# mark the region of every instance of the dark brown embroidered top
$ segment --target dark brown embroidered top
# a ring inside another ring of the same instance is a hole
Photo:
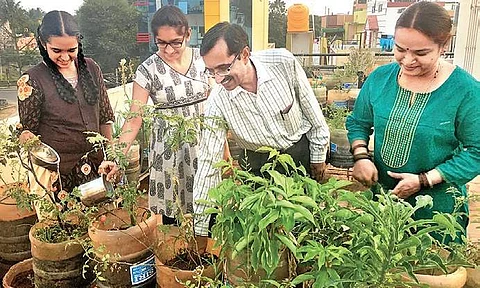
[[[86,140],[85,131],[91,131],[100,132],[100,126],[114,120],[114,114],[108,98],[101,71],[98,65],[92,59],[86,58],[87,66],[100,93],[98,102],[90,106],[85,99],[82,87],[79,82],[76,88],[76,96],[78,100],[74,103],[69,103],[61,99],[47,66],[43,62],[30,69],[18,80],[18,108],[20,120],[24,129],[28,129],[33,133],[41,136],[41,140],[56,150],[60,156],[60,173],[69,173],[74,166],[86,152],[91,151],[92,147]],[[92,156],[94,161],[99,163],[103,158],[97,153]]]

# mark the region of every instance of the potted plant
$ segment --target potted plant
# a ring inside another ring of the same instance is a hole
[[[179,210],[178,217],[181,223],[179,227],[173,227],[169,225],[159,225],[157,233],[158,239],[155,249],[157,276],[157,284],[159,288],[183,288],[187,282],[192,282],[201,277],[206,277],[210,279],[215,279],[219,274],[216,263],[219,254],[213,248],[212,239],[205,237],[195,236],[193,232],[193,218],[191,214],[184,214]]]
[[[13,127],[1,121],[0,126],[0,166],[2,170],[0,174],[0,277],[2,277],[13,264],[31,257],[30,246],[30,242],[28,238],[28,234],[31,227],[37,220],[36,214],[27,203],[22,203],[23,195],[28,194],[28,188],[25,171],[21,169],[21,165],[17,158],[18,157],[17,150],[19,144]],[[19,202],[15,201],[19,198]]]
[[[126,181],[111,189],[101,190],[102,196],[93,198],[102,199],[108,199],[99,209],[100,211],[88,227],[88,234],[91,240],[91,246],[87,250],[90,259],[88,265],[92,266],[98,281],[103,282],[103,285],[118,287],[129,287],[141,284],[146,285],[154,281],[155,272],[152,248],[155,242],[155,232],[157,221],[153,212],[149,209],[139,205],[139,198],[144,197],[146,193],[137,187],[137,181]],[[115,160],[123,170],[128,166],[128,161],[122,151],[121,144],[108,145],[108,139],[97,133],[89,133],[87,140],[93,145],[94,149],[101,149],[105,151],[106,160]]]
[[[217,214],[215,224],[212,228],[212,236],[221,248],[220,259],[226,259],[226,276],[229,282],[235,285],[246,284],[260,285],[266,280],[292,279],[291,270],[291,261],[297,253],[298,235],[293,232],[298,223],[315,222],[312,211],[319,209],[312,196],[307,193],[307,189],[315,181],[307,177],[304,167],[296,167],[291,157],[269,148],[260,148],[264,152],[269,153],[273,162],[264,165],[262,169],[263,177],[255,176],[247,171],[243,171],[233,166],[231,162],[223,161],[219,164],[219,168],[232,171],[231,176],[222,180],[220,184],[209,191],[209,200],[201,202],[211,207],[206,209],[205,214]],[[275,170],[277,166],[282,167],[287,171],[287,175],[283,175]]]
[[[221,248],[220,258],[226,261],[226,278],[233,284],[274,285],[278,287],[293,287],[303,283],[304,287],[412,287],[425,279],[419,272],[435,268],[443,273],[451,273],[449,267],[468,265],[463,256],[462,249],[452,244],[447,246],[431,237],[432,232],[455,238],[460,228],[453,214],[438,213],[431,219],[413,220],[412,215],[418,210],[431,204],[432,198],[428,196],[417,196],[417,204],[413,206],[382,190],[376,199],[371,191],[348,191],[344,189],[351,182],[332,178],[322,185],[306,176],[302,167],[297,167],[288,155],[283,155],[271,150],[264,150],[269,152],[273,162],[263,166],[264,177],[254,176],[247,171],[241,171],[224,162],[218,165],[223,169],[233,169],[231,178],[223,179],[219,185],[209,191],[209,200],[201,202],[211,207],[204,212],[210,214],[217,213],[216,223],[212,228],[212,235]],[[283,175],[274,170],[280,164],[287,172]],[[284,268],[287,273],[281,275],[275,274]],[[281,258],[284,252],[288,255],[284,263]],[[442,249],[450,251],[448,255],[441,254]]]
[[[356,98],[359,92],[358,80],[360,76],[363,82],[363,76],[369,74],[373,68],[375,63],[374,57],[371,51],[352,48],[351,47],[347,61],[344,65],[343,69],[336,69],[333,74],[334,89],[328,90],[327,97],[327,102],[330,104],[336,101],[345,101]]]
[[[333,206],[326,206],[323,211],[330,210],[329,215],[320,215],[323,226],[317,227],[323,233],[307,233],[297,256],[302,265],[309,267],[309,271],[298,276],[292,283],[315,283],[312,287],[327,287],[331,285],[339,287],[353,287],[358,284],[362,287],[411,287],[420,283],[433,283],[419,272],[428,269],[437,269],[443,274],[452,272],[448,268],[467,264],[456,246],[446,246],[432,237],[430,233],[435,232],[454,237],[460,228],[452,215],[440,213],[431,219],[415,220],[411,218],[415,211],[431,204],[432,198],[428,196],[417,196],[417,205],[413,206],[383,191],[375,201],[372,193],[368,190],[362,193],[343,191],[338,199],[348,205],[337,205],[337,201],[332,202]],[[315,228],[315,227],[301,227],[300,234]],[[447,256],[440,253],[444,248],[452,252]],[[463,287],[461,286],[431,286],[434,287]],[[440,276],[445,285],[446,279]],[[330,233],[325,233],[325,229]]]
[[[38,137],[29,140],[24,144],[20,144],[17,130],[11,126],[7,142],[3,148],[8,158],[13,159],[18,163],[24,171],[29,171],[44,194],[29,194],[20,189],[11,189],[8,196],[14,198],[17,206],[22,207],[29,207],[31,211],[35,205],[37,215],[42,215],[41,220],[29,229],[28,238],[31,244],[31,253],[33,260],[34,279],[36,287],[51,287],[55,285],[59,287],[80,287],[85,286],[89,283],[88,275],[84,274],[83,267],[84,263],[83,250],[80,242],[87,236],[88,217],[92,210],[85,207],[77,200],[78,190],[74,190],[71,194],[64,191],[57,191],[57,187],[41,183],[38,179],[33,165],[41,163],[50,169],[59,161],[58,155],[48,146],[40,142]],[[58,171],[51,173],[51,177],[59,177]]]
[[[353,156],[350,150],[350,144],[348,140],[347,133],[345,126],[346,117],[350,114],[347,108],[341,107],[335,106],[337,105],[330,104],[323,109],[326,121],[330,131],[330,140],[329,155],[328,160],[331,165],[335,167],[342,168],[349,168],[353,167]]]

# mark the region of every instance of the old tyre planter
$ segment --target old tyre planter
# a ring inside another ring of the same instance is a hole
[[[2,282],[4,288],[34,288],[34,284],[31,279],[33,275],[33,259],[29,258],[18,263],[12,266],[5,275]]]
[[[120,208],[114,210],[102,213],[93,224],[89,228],[89,235],[96,250],[96,257],[100,259],[103,255],[110,254],[109,268],[101,274],[105,281],[97,281],[96,285],[100,288],[109,287],[121,288],[134,287],[155,287],[155,274],[154,257],[151,249],[155,241],[156,219],[155,215],[149,209],[143,208],[138,208],[137,215],[137,225],[124,229],[126,223],[130,221],[128,213]],[[102,246],[105,248],[100,252],[97,248]]]
[[[215,268],[207,263],[203,267],[199,267],[194,270],[185,270],[179,269],[165,265],[165,264],[174,259],[182,249],[196,249],[181,239],[178,238],[171,234],[163,238],[160,235],[158,245],[156,248],[156,258],[155,263],[157,271],[157,287],[162,288],[181,288],[186,287],[180,283],[184,283],[188,281],[194,281],[194,275],[200,275],[214,279],[215,277]],[[204,254],[206,251],[211,252],[209,242],[212,240],[205,237],[197,237],[196,239],[198,250],[196,251],[200,255]]]
[[[0,215],[0,277],[3,277],[6,272],[13,264],[31,257],[29,236],[28,236],[30,229],[35,223],[37,219],[35,211],[29,211],[25,209],[19,209],[16,205],[15,200],[9,197],[5,198],[6,193],[11,189],[22,188],[27,194],[27,184],[13,183],[6,185],[0,186]]]
[[[330,146],[330,158],[329,160],[331,165],[338,168],[350,168],[354,166],[353,156],[350,150],[350,144],[347,137],[347,130],[341,129],[331,129]]]
[[[82,273],[83,266],[85,262],[83,248],[77,240],[71,240],[58,243],[46,243],[39,240],[34,237],[35,231],[41,227],[47,226],[48,224],[41,222],[34,225],[30,231],[29,236],[31,243],[31,251],[33,259],[33,266],[35,287],[40,288],[60,287],[65,288],[72,288],[87,287],[89,281],[83,278]]]

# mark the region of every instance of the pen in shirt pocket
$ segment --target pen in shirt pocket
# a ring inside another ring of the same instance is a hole
[[[290,110],[292,108],[293,102],[292,103],[282,110],[280,110],[280,114],[282,118],[282,120],[285,120],[284,115],[286,115]]]

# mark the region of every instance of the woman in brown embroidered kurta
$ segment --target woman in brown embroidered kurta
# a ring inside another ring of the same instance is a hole
[[[23,141],[35,135],[39,135],[42,142],[46,143],[58,152],[60,157],[60,165],[59,169],[64,190],[71,191],[74,187],[98,177],[98,167],[102,160],[102,153],[91,153],[87,159],[82,159],[83,155],[93,149],[86,139],[85,131],[92,131],[99,132],[111,140],[111,124],[115,118],[110,105],[100,68],[93,60],[84,57],[80,40],[81,36],[73,17],[65,11],[52,11],[46,14],[38,30],[37,42],[44,61],[29,70],[18,80],[18,109],[21,123],[24,129],[21,135]]]

